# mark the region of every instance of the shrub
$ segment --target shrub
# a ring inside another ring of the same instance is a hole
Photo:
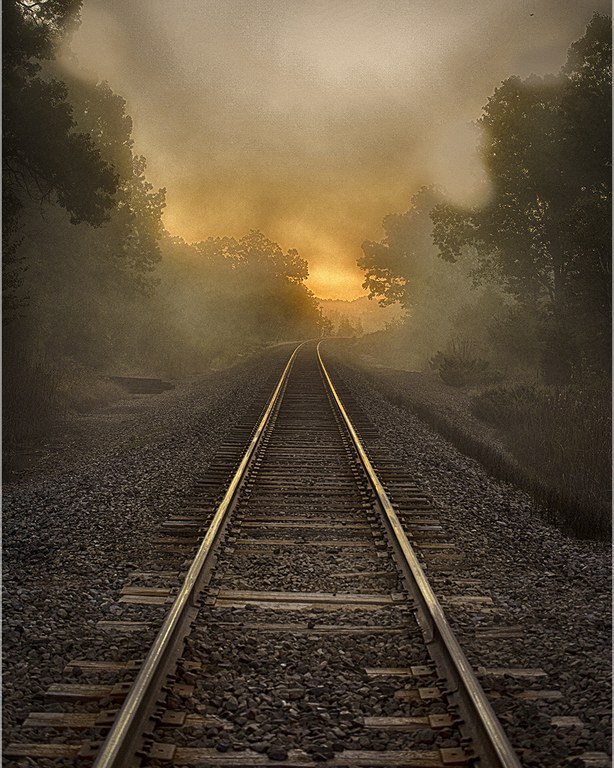
[[[537,405],[548,396],[535,385],[518,384],[511,386],[500,386],[486,390],[474,396],[471,402],[471,411],[477,417],[493,425],[501,427],[507,427],[517,422],[523,422],[527,420]]]
[[[69,411],[86,412],[98,406],[107,404],[125,395],[120,388],[71,360],[52,361],[44,352],[24,349],[5,349],[3,360],[3,425],[6,444],[13,445],[21,441],[38,438],[47,434],[59,423],[64,421]]]
[[[452,343],[450,351],[445,353],[437,353],[431,360],[431,366],[438,368],[440,378],[448,385],[459,387],[471,385],[491,383],[500,379],[500,373],[492,368],[490,362],[476,355],[470,342],[465,341]]]
[[[6,444],[11,444],[24,439],[34,438],[48,431],[56,421],[64,415],[64,409],[58,391],[59,372],[56,366],[42,353],[27,352],[23,350],[5,350],[3,364],[3,425]]]
[[[57,386],[57,393],[64,410],[73,411],[79,413],[86,413],[97,407],[103,406],[125,396],[125,391],[116,385],[75,361],[65,358],[58,367]]]

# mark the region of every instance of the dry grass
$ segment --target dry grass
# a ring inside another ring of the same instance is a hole
[[[610,508],[611,488],[611,402],[608,389],[603,386],[589,386],[547,387],[534,385],[503,387],[488,390],[475,398],[473,404],[474,413],[500,428],[505,444],[521,465],[528,471],[551,518],[581,538],[607,538],[611,530]]]
[[[478,396],[481,404],[473,409],[474,419],[461,417],[453,410],[442,408],[426,396],[417,399],[403,389],[397,379],[392,384],[374,370],[361,367],[388,400],[411,411],[441,434],[465,454],[477,460],[496,478],[512,483],[533,495],[545,520],[578,538],[606,540],[611,536],[610,496],[611,478],[611,404],[608,387],[553,389],[529,385],[501,386],[490,389]],[[478,415],[498,427],[492,439],[481,432]]]
[[[21,442],[43,437],[64,421],[70,412],[86,412],[116,400],[125,395],[121,389],[70,360],[52,361],[45,353],[22,350],[5,351],[3,362],[3,423],[4,445],[9,448]]]
[[[10,446],[20,441],[36,438],[48,432],[58,421],[65,417],[65,410],[58,389],[60,375],[57,367],[43,354],[33,354],[22,350],[4,354],[3,365],[3,422],[4,446]]]

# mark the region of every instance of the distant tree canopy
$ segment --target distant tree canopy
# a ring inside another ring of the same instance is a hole
[[[383,305],[399,303],[406,311],[405,332],[406,360],[417,367],[424,365],[435,352],[443,349],[458,336],[469,335],[479,344],[484,343],[490,324],[506,306],[499,290],[489,285],[475,292],[472,276],[474,262],[467,259],[451,264],[443,262],[433,242],[433,223],[430,214],[443,197],[440,190],[424,187],[410,200],[410,208],[404,214],[387,216],[383,222],[385,236],[381,242],[363,242],[363,256],[358,263],[365,271],[366,279],[363,285]]]
[[[64,371],[79,370],[174,375],[200,372],[265,344],[319,335],[325,323],[315,298],[303,283],[308,276],[307,262],[293,249],[285,251],[256,230],[240,238],[213,238],[192,246],[166,234],[162,221],[166,190],[154,188],[146,177],[146,159],[134,153],[132,123],[124,99],[103,82],[95,82],[78,72],[67,74],[54,59],[59,47],[79,22],[80,0],[8,0],[3,4],[4,64],[3,311],[5,388],[25,386],[27,366],[44,371],[43,359]],[[62,388],[60,375],[52,386]]]
[[[575,365],[609,366],[611,287],[611,19],[595,13],[583,37],[571,46],[566,64],[557,76],[506,79],[488,101],[479,122],[484,131],[483,155],[493,193],[486,205],[468,210],[440,202],[434,190],[422,190],[406,214],[384,219],[386,238],[380,243],[365,242],[359,264],[366,272],[365,287],[383,303],[398,302],[411,309],[425,289],[434,303],[438,292],[433,285],[425,287],[425,266],[432,262],[431,235],[442,259],[455,268],[460,264],[475,283],[500,285],[513,301],[524,307],[524,316],[537,315],[543,344],[542,367],[547,379],[558,380],[567,378]],[[522,316],[513,309],[516,326]],[[455,291],[446,292],[454,305]],[[446,277],[442,274],[438,279],[443,289]]]
[[[3,206],[2,229],[3,259],[3,323],[13,321],[25,300],[19,293],[25,267],[20,246],[23,236],[24,207],[51,203],[60,205],[67,211],[73,223],[84,222],[98,226],[107,220],[114,205],[119,179],[112,166],[104,161],[92,137],[78,130],[66,86],[59,80],[43,75],[41,63],[54,57],[58,43],[76,25],[81,2],[76,0],[43,0],[36,2],[5,1],[2,7],[3,35]]]
[[[369,295],[385,306],[396,302],[406,307],[410,306],[420,289],[420,284],[429,272],[433,254],[431,211],[441,198],[435,189],[424,187],[412,198],[410,208],[406,213],[389,215],[382,221],[386,236],[381,242],[365,241],[362,246],[363,254],[357,264],[366,272],[363,287],[369,290]]]
[[[296,249],[290,249],[285,255],[278,244],[272,242],[257,230],[252,230],[249,234],[238,240],[234,238],[210,238],[196,246],[198,251],[205,259],[218,262],[222,259],[236,270],[244,269],[258,274],[261,278],[276,279],[284,279],[291,283],[301,284],[308,276],[308,263],[300,257]]]
[[[180,267],[180,259],[171,255],[166,260],[166,269],[176,271],[182,269],[187,292],[180,303],[194,315],[199,313],[207,317],[205,325],[215,331],[216,338],[224,345],[258,343],[319,335],[323,321],[316,298],[303,283],[308,276],[307,264],[293,248],[284,253],[281,248],[258,231],[254,230],[241,238],[211,238],[192,247],[173,239],[166,247],[183,248],[190,258]]]

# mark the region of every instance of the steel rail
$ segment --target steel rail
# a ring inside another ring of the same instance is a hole
[[[186,628],[190,613],[194,608],[194,601],[218,539],[248,467],[255,453],[284,387],[297,354],[305,342],[296,347],[289,359],[244,455],[201,543],[180,590],[154,641],[152,646],[95,760],[94,768],[126,768],[134,763],[139,744],[143,736],[143,723],[153,710],[169,665]]]
[[[444,666],[447,679],[455,685],[464,713],[468,717],[467,724],[481,753],[482,764],[490,768],[522,768],[520,763],[487,697],[454,634],[395,512],[392,504],[369,459],[354,427],[340,399],[322,359],[319,342],[316,350],[323,377],[329,388],[335,404],[350,434],[356,450],[383,511],[393,538],[396,550],[402,559],[403,570],[410,573],[415,587],[412,591],[431,636],[427,642],[438,644],[440,648],[440,659]]]

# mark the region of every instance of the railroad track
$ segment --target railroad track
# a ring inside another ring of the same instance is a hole
[[[476,765],[497,768],[520,765],[489,703],[448,624],[405,531],[408,520],[424,557],[434,562],[455,557],[438,538],[428,499],[414,483],[394,476],[394,506],[383,485],[395,469],[380,458],[377,473],[364,447],[374,429],[365,417],[350,420],[314,342],[296,348],[261,418],[237,426],[179,513],[163,524],[150,570],[133,573],[120,598],[128,616],[99,622],[111,641],[104,657],[72,660],[65,670],[76,682],[51,686],[48,710],[31,714],[24,723],[25,732],[39,739],[10,744],[4,759],[26,765],[38,759],[56,764],[93,763],[96,768],[143,766],[390,766],[416,768]],[[166,611],[162,624],[143,620],[142,610]],[[151,640],[145,659],[141,649]]]

